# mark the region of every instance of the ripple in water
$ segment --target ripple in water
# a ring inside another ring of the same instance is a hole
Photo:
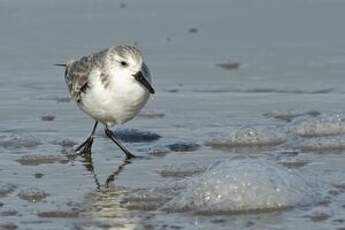
[[[16,186],[12,184],[6,183],[0,181],[0,198],[3,197],[4,197],[11,193],[15,190]]]
[[[205,171],[207,167],[205,165],[201,165],[198,163],[192,162],[188,162],[190,163],[183,163],[179,165],[171,164],[173,165],[166,165],[161,168],[158,170],[157,170],[160,175],[164,177],[178,177],[182,178],[192,176],[198,174],[199,174]]]
[[[174,198],[165,205],[164,209],[168,211],[173,211],[181,212],[185,211],[208,214],[227,213],[237,213],[259,211],[270,211],[294,207],[298,205],[307,205],[322,198],[322,190],[320,184],[313,178],[307,178],[278,164],[268,161],[256,159],[239,159],[235,160],[229,160],[216,164],[204,173],[184,180],[185,187]]]
[[[331,150],[344,150],[345,148],[345,139],[344,135],[340,135],[342,136],[328,137],[318,137],[305,139],[301,144],[300,148],[305,151],[312,151]]]
[[[283,121],[290,122],[295,119],[295,118],[304,116],[311,117],[316,117],[320,115],[321,115],[321,113],[317,111],[313,110],[305,111],[292,110],[282,111],[276,110],[269,113],[263,115],[269,118],[272,118]]]
[[[29,148],[32,148],[42,144],[41,140],[29,134],[16,134],[12,133],[9,135],[1,135],[0,138],[0,146],[1,146],[7,149]]]

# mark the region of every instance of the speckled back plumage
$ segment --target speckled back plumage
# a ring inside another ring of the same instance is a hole
[[[114,57],[115,52],[118,56],[123,57],[126,55],[131,54],[132,58],[138,59],[141,55],[141,52],[136,48],[131,46],[124,45],[118,46],[107,49],[101,51],[88,56],[85,56],[78,60],[70,63],[66,65],[65,78],[66,83],[69,89],[71,96],[79,103],[81,99],[81,94],[85,92],[88,88],[88,78],[90,73],[93,68],[103,69],[107,58],[112,59],[110,58]],[[107,73],[102,73],[100,77],[105,88],[107,88],[109,84],[108,77]],[[149,74],[149,71],[146,65],[144,64],[145,71]]]
[[[106,56],[109,49],[106,49],[91,55],[82,57],[81,59],[72,62],[66,65],[65,80],[71,95],[77,102],[80,102],[80,97],[81,93],[85,93],[88,87],[88,80],[90,72],[94,68],[98,68],[102,69],[104,66],[104,60]]]

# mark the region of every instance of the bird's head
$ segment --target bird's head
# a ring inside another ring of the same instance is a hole
[[[143,86],[152,94],[156,93],[155,92],[151,84],[151,79],[150,72],[148,68],[144,62],[141,52],[136,48],[132,46],[118,46],[111,49],[110,52],[111,65],[118,74],[119,76],[124,77],[128,77],[132,78]]]

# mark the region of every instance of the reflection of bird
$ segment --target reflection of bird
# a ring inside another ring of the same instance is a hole
[[[147,102],[150,94],[154,94],[154,90],[151,85],[151,81],[149,69],[143,61],[141,53],[137,48],[130,46],[119,46],[110,48],[88,56],[83,57],[76,61],[72,61],[66,64],[56,64],[56,66],[65,66],[65,79],[71,96],[77,103],[80,109],[92,117],[95,121],[91,134],[75,151],[90,151],[93,141],[98,122],[105,124],[105,133],[111,140],[123,150],[128,159],[134,157],[117,139],[114,134],[109,128],[116,124],[122,124],[134,118]]]
[[[83,163],[86,168],[87,171],[91,173],[94,179],[94,181],[97,187],[97,190],[107,189],[110,187],[110,183],[114,182],[117,176],[124,170],[125,166],[131,163],[131,161],[127,159],[125,159],[113,173],[108,176],[106,180],[104,185],[102,185],[99,181],[96,173],[94,169],[94,166],[92,156],[91,154],[84,154],[80,155],[83,157]]]

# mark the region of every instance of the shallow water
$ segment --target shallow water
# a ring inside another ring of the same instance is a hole
[[[343,77],[345,73],[345,33],[343,28],[345,2],[341,0],[285,1],[179,1],[81,1],[33,0],[0,1],[0,115],[0,229],[345,229],[345,175],[344,166],[345,140],[345,121]],[[92,121],[69,100],[63,78],[63,71],[51,65],[100,49],[125,42],[131,44],[137,43],[142,49],[153,76],[156,93],[140,115],[134,120],[118,128],[118,133],[129,148],[142,158],[129,163],[123,161],[123,154],[98,130],[92,156],[75,156],[71,148],[82,141],[90,132]]]

